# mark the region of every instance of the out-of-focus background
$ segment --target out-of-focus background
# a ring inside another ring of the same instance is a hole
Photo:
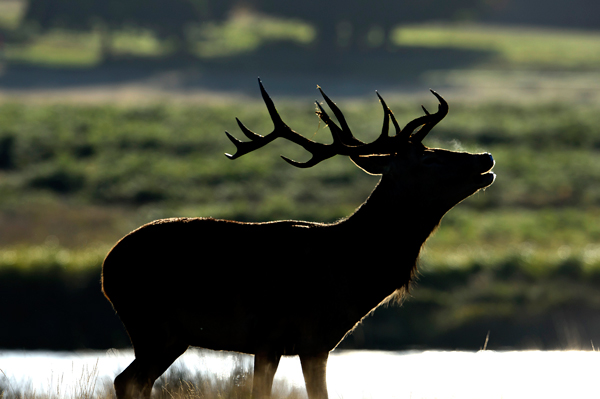
[[[284,164],[279,153],[300,160],[307,155],[292,145],[278,142],[233,162],[222,155],[233,150],[223,131],[239,136],[235,116],[256,132],[270,132],[271,125],[255,80],[260,76],[287,124],[308,137],[328,143],[329,132],[313,115],[318,83],[342,109],[357,136],[372,141],[381,129],[382,112],[374,90],[384,97],[401,124],[421,115],[420,104],[435,110],[436,100],[427,90],[434,87],[450,104],[450,115],[426,138],[426,145],[458,150],[492,152],[497,163],[495,185],[452,209],[424,250],[419,280],[403,307],[382,307],[342,344],[343,348],[394,349],[420,348],[479,349],[487,339],[487,349],[591,349],[600,339],[600,3],[592,0],[424,0],[416,2],[339,0],[335,1],[207,0],[0,0],[0,325],[0,349],[98,349],[128,347],[127,336],[100,290],[100,264],[111,246],[131,229],[160,217],[205,216],[251,221],[291,218],[328,222],[347,215],[365,200],[377,181],[340,156],[305,171]],[[214,253],[199,241],[196,251],[207,269],[226,262],[227,253]],[[376,256],[372,267],[361,271],[349,265],[347,273],[378,273]],[[221,284],[227,289],[227,282],[199,281],[197,286]]]

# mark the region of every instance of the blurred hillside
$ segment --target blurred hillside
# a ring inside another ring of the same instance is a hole
[[[389,1],[351,2],[199,1],[0,0],[0,304],[0,320],[13,328],[0,328],[0,348],[102,348],[127,345],[127,338],[109,305],[99,293],[99,269],[104,255],[117,240],[133,228],[157,218],[179,216],[208,216],[253,221],[293,218],[331,222],[352,212],[368,195],[378,179],[361,172],[345,159],[332,159],[311,170],[297,170],[282,163],[279,154],[299,159],[306,155],[292,145],[276,142],[262,151],[231,163],[222,154],[233,150],[223,131],[237,135],[236,117],[261,134],[272,129],[255,80],[260,75],[286,123],[306,136],[326,143],[329,133],[314,117],[315,86],[319,83],[344,112],[356,136],[372,141],[381,128],[381,109],[373,92],[379,90],[401,123],[421,115],[420,103],[434,110],[436,102],[427,89],[432,86],[450,102],[451,113],[428,137],[426,144],[455,150],[488,151],[495,155],[497,180],[492,187],[455,207],[425,248],[420,279],[403,307],[379,309],[344,345],[348,347],[392,349],[422,347],[479,349],[490,330],[489,348],[589,348],[590,341],[600,343],[600,156],[600,22],[594,18],[599,4],[588,1],[426,0],[407,4]]]

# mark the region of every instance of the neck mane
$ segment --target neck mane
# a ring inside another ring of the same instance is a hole
[[[356,245],[372,253],[373,264],[382,265],[375,268],[387,274],[386,279],[395,286],[387,295],[395,292],[398,299],[407,291],[416,271],[418,257],[422,247],[428,238],[438,226],[447,210],[439,209],[431,209],[430,202],[418,197],[411,190],[399,190],[396,182],[383,176],[367,200],[350,216],[341,222],[351,233],[355,241],[360,237],[360,243],[356,241]]]

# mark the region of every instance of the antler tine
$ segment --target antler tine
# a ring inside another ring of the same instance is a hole
[[[447,103],[438,93],[433,90],[429,90],[435,95],[439,102],[438,110],[435,114],[431,114],[422,106],[423,109],[426,115],[417,118],[408,123],[402,130],[405,134],[406,139],[409,139],[413,142],[421,142],[433,127],[447,115],[449,108]],[[413,134],[414,130],[423,125],[424,125],[421,129]]]
[[[320,86],[317,86],[317,90],[318,89],[328,105],[333,112],[341,126],[341,129],[339,129],[339,137],[345,145],[356,146],[365,145],[365,143],[358,139],[352,134],[350,129],[341,110],[337,106],[323,91]],[[321,111],[324,112],[321,106],[317,103]]]
[[[401,130],[397,121],[390,108],[389,108],[384,100],[377,90],[376,93],[381,103],[384,110],[384,125],[386,122],[388,117],[391,118],[391,119],[396,131],[396,136],[400,134]],[[386,135],[388,134],[388,130],[389,129],[385,128]],[[382,130],[382,132],[382,137],[384,134]],[[389,122],[388,125],[389,127]]]
[[[434,114],[430,114],[423,105],[422,107],[426,114],[425,118],[430,118],[421,129],[413,134],[411,138],[413,142],[421,142],[424,138],[431,130],[434,126],[438,123],[448,114],[449,108],[447,102],[435,91],[430,89],[431,93],[439,100],[438,111]]]
[[[234,155],[226,153],[225,154],[228,158],[233,160],[243,155],[253,151],[269,143],[274,140],[278,136],[270,134],[266,136],[262,136],[258,134],[251,131],[251,130],[244,126],[242,122],[237,118],[236,119],[238,125],[242,131],[251,141],[245,142],[239,140],[226,131],[225,132],[227,136],[236,147],[237,151]]]
[[[259,77],[258,80],[262,98],[266,105],[267,109],[276,129],[279,127],[286,127],[288,126],[284,123],[275,107],[274,103],[266,91]]]
[[[389,108],[385,107],[384,110],[384,118],[382,126],[382,130],[380,135],[378,139],[375,141],[383,140],[389,138],[389,125],[390,115]],[[382,104],[384,104],[383,101]]]
[[[281,158],[285,161],[293,166],[300,168],[308,168],[314,166],[322,161],[323,161],[337,154],[333,154],[325,156],[319,156],[315,154],[313,154],[313,155],[309,161],[305,162],[301,162],[295,161],[285,156],[281,155]]]
[[[329,116],[318,101],[315,101],[316,106],[317,104],[318,109],[316,112],[316,114],[326,125],[331,131],[334,142],[341,140],[341,136],[343,135],[343,131]]]

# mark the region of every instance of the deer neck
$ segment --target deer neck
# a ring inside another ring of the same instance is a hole
[[[340,266],[346,269],[349,265],[358,266],[359,273],[346,271],[343,287],[338,289],[347,291],[347,312],[363,316],[384,301],[393,298],[400,299],[409,287],[416,270],[417,260],[422,246],[438,225],[444,213],[429,210],[425,201],[410,190],[399,190],[395,182],[382,178],[367,200],[349,217],[338,224],[339,230],[336,235],[340,247],[347,249],[347,255]]]
[[[361,237],[368,235],[370,239],[380,242],[378,246],[390,244],[389,248],[396,252],[401,248],[410,252],[416,251],[416,257],[421,247],[438,225],[447,210],[439,209],[433,209],[428,205],[429,201],[408,188],[400,186],[389,178],[384,175],[369,197],[345,222],[351,230],[357,229],[362,232]]]

